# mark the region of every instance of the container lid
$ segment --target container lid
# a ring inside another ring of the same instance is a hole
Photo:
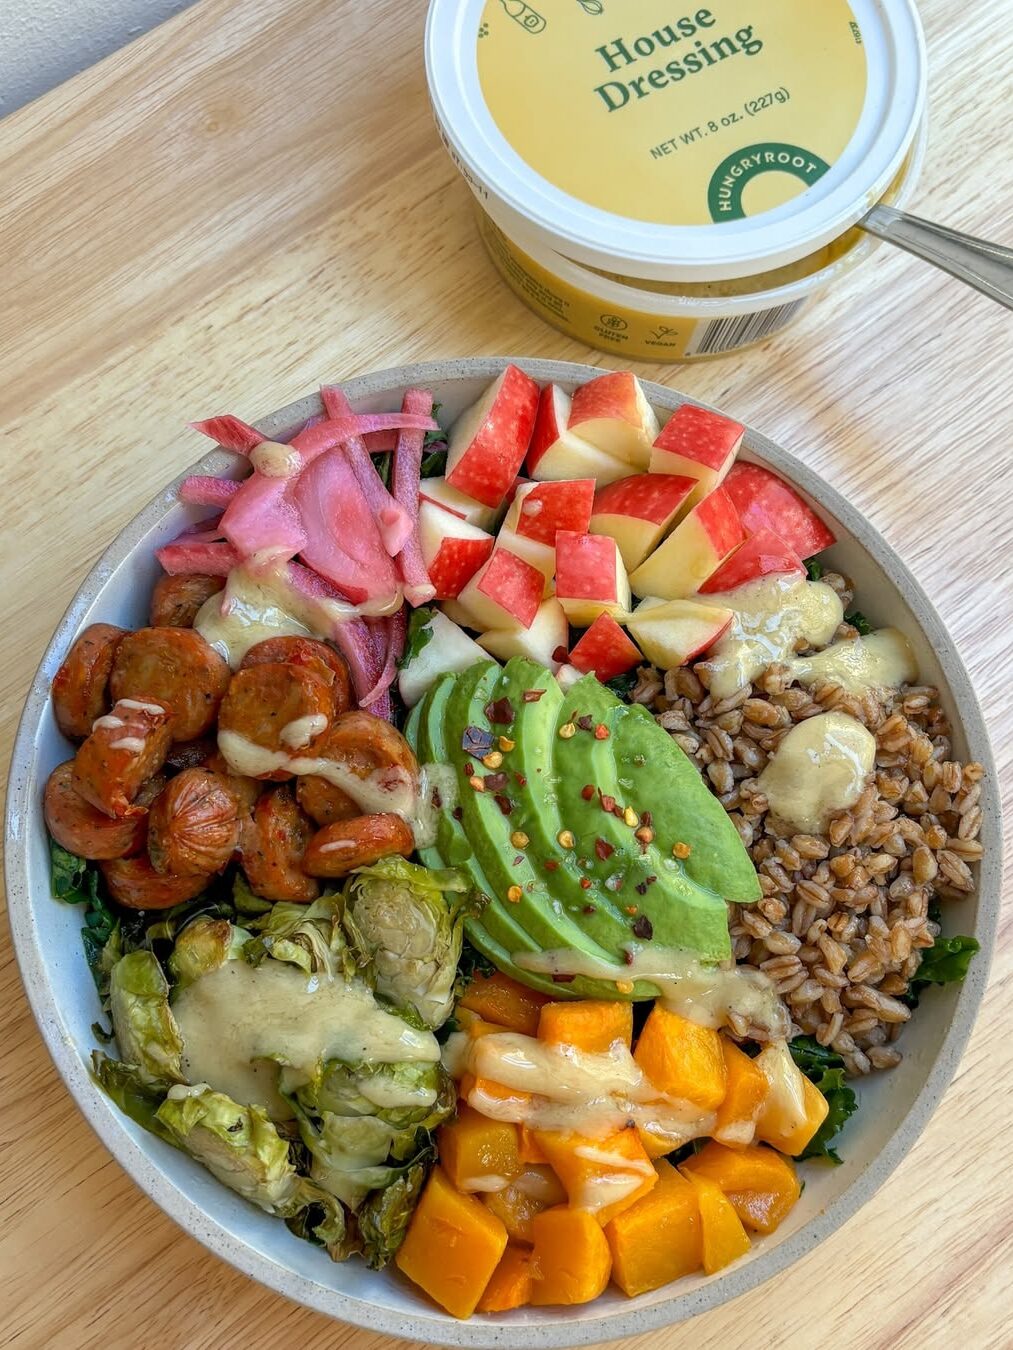
[[[480,200],[495,199],[500,220],[539,234],[546,245],[581,262],[653,279],[724,279],[752,274],[801,258],[847,230],[877,201],[897,173],[917,131],[925,101],[925,43],[913,0],[713,0],[709,8],[676,6],[661,0],[431,0],[426,33],[427,72],[434,110],[447,147]]]

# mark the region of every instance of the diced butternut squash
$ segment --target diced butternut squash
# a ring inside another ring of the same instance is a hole
[[[797,1066],[786,1043],[782,1041],[765,1047],[754,1063],[765,1076],[766,1091],[756,1128],[756,1137],[794,1157],[804,1150],[825,1120],[829,1111],[829,1104],[824,1096]]]
[[[509,1243],[477,1305],[477,1312],[502,1312],[527,1305],[531,1299],[532,1280],[531,1269],[531,1252],[527,1249]]]
[[[549,1167],[528,1167],[514,1181],[502,1190],[485,1195],[483,1199],[488,1208],[502,1220],[511,1240],[529,1244],[533,1241],[532,1222],[535,1215],[550,1207],[564,1203],[567,1197],[564,1188]]]
[[[536,1164],[534,1165],[547,1164],[548,1160],[537,1141],[533,1129],[522,1122],[519,1126],[519,1154],[520,1160],[524,1165]]]
[[[469,1104],[482,1113],[486,1103],[495,1106],[497,1116],[502,1106],[510,1106],[518,1117],[526,1114],[532,1100],[531,1094],[521,1089],[512,1088],[489,1079],[468,1074],[462,1078],[459,1092]]]
[[[639,1137],[648,1157],[654,1160],[664,1157],[685,1143],[685,1134],[680,1134],[676,1136],[666,1132],[660,1124],[646,1123],[637,1127]]]
[[[727,1037],[722,1037],[722,1047],[726,1071],[726,1094],[718,1110],[713,1137],[729,1147],[742,1147],[753,1142],[756,1132],[756,1121],[767,1092],[767,1079],[755,1060],[747,1055]]]
[[[726,1070],[720,1035],[716,1030],[704,1027],[656,1004],[649,1015],[638,1040],[634,1056],[643,1073],[659,1093],[687,1100],[706,1112],[716,1110],[724,1099],[726,1087]]]
[[[540,1010],[549,1001],[548,996],[526,987],[497,971],[491,976],[475,975],[459,1002],[458,1007],[475,1012],[484,1020],[497,1026],[532,1036],[537,1035]]]
[[[656,1184],[657,1175],[634,1128],[625,1128],[603,1139],[593,1139],[571,1132],[535,1131],[535,1139],[567,1193],[571,1207],[592,1212],[602,1226],[635,1203]]]
[[[691,1171],[714,1181],[729,1199],[744,1226],[748,1229],[766,1234],[773,1232],[798,1200],[801,1190],[792,1162],[766,1146],[750,1145],[740,1149],[731,1149],[711,1139],[700,1152],[682,1164],[684,1171]]]
[[[697,1193],[693,1185],[665,1160],[656,1163],[658,1182],[650,1193],[610,1221],[604,1230],[612,1255],[612,1280],[630,1297],[652,1290],[699,1269],[702,1257],[701,1222]]]
[[[689,1169],[685,1174],[696,1189],[701,1221],[702,1262],[705,1273],[711,1276],[750,1250],[750,1240],[732,1204],[715,1182]]]
[[[617,1040],[630,1049],[632,1042],[632,1004],[627,1001],[580,1000],[569,1002],[549,1002],[541,1008],[538,1030],[539,1039],[548,1043],[568,1045],[589,1053],[606,1053]]]
[[[461,1192],[488,1191],[500,1189],[522,1171],[518,1153],[517,1127],[512,1123],[494,1120],[465,1105],[460,1105],[456,1118],[440,1127],[437,1133],[437,1148],[440,1162],[451,1184]]]
[[[561,1206],[544,1211],[533,1219],[534,1245],[531,1264],[532,1277],[531,1302],[534,1306],[580,1304],[590,1302],[603,1292],[609,1280],[611,1261],[609,1245],[601,1227],[593,1216],[585,1210]]]
[[[459,1007],[455,1015],[463,1031],[465,1031],[472,1040],[491,1034],[503,1033],[506,1028],[495,1023],[486,1021],[477,1014]]]
[[[508,1244],[505,1226],[475,1197],[457,1192],[441,1168],[436,1166],[432,1172],[413,1214],[404,1240],[395,1258],[398,1268],[442,1307],[458,1318],[467,1318],[473,1313]]]

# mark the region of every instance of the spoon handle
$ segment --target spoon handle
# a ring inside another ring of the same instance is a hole
[[[954,276],[1007,308],[1013,309],[1013,250],[954,230],[883,205],[876,205],[859,223],[863,229],[915,255]]]

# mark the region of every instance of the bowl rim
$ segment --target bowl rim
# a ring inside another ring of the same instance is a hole
[[[41,808],[33,796],[33,745],[48,702],[51,675],[87,610],[117,567],[175,500],[176,487],[190,472],[223,472],[235,458],[214,450],[164,488],[122,529],[88,573],[62,617],[36,670],[15,737],[7,783],[5,877],[12,940],[27,999],[51,1058],[85,1119],[133,1181],[180,1227],[238,1270],[297,1303],[358,1327],[435,1345],[504,1347],[508,1350],[583,1345],[639,1334],[678,1323],[752,1290],[795,1262],[852,1217],[894,1171],[920,1135],[955,1073],[987,986],[999,915],[1003,842],[997,775],[985,723],[969,677],[940,616],[905,564],[865,516],[816,472],[747,424],[744,446],[833,513],[877,564],[890,575],[939,660],[970,749],[984,767],[982,806],[995,842],[980,863],[975,930],[982,948],[959,992],[941,1046],[911,1106],[883,1148],[860,1171],[845,1191],[783,1242],[693,1290],[638,1308],[635,1299],[595,1318],[538,1322],[457,1321],[433,1309],[403,1313],[330,1288],[270,1258],[233,1234],[175,1186],[126,1130],[109,1135],[109,1105],[89,1074],[65,1026],[32,917],[28,874],[27,825]],[[478,357],[424,362],[377,371],[342,382],[351,403],[407,387],[470,378],[494,378],[512,361],[540,382],[579,382],[603,373],[601,366],[521,357]],[[257,420],[268,435],[320,408],[315,393]],[[655,381],[642,381],[651,404],[669,411],[686,402],[717,410]]]

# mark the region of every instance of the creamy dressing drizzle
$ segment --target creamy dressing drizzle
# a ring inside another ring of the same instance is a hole
[[[815,655],[794,658],[790,663],[794,678],[806,686],[825,681],[840,685],[849,693],[861,694],[871,690],[898,688],[903,685],[918,682],[919,670],[912,648],[904,634],[894,628],[883,628],[863,637],[837,642]]]
[[[431,1032],[417,1030],[377,1006],[369,990],[361,982],[307,975],[295,966],[269,960],[254,968],[241,960],[232,960],[183,989],[172,1006],[184,1042],[183,1073],[192,1082],[205,1082],[243,1104],[263,1104],[274,1119],[288,1119],[292,1112],[276,1089],[280,1064],[308,1078],[321,1060],[335,1059],[352,1064],[363,1062],[436,1062],[441,1049]]]
[[[145,741],[143,737],[137,737],[127,736],[110,743],[110,749],[121,749],[134,754],[138,754],[142,753],[145,747]]]
[[[770,811],[794,829],[807,833],[820,833],[833,813],[848,809],[858,801],[875,761],[876,740],[864,725],[847,714],[834,711],[815,716],[795,725],[781,740],[777,750],[758,779],[759,788],[767,797]]]
[[[164,714],[166,710],[164,706],[158,703],[146,702],[125,698],[117,701],[116,707],[148,713],[154,715],[160,715]]]
[[[807,647],[822,646],[830,640],[843,618],[843,604],[831,587],[784,574],[773,574],[720,595],[693,597],[696,602],[734,611],[731,627],[701,666],[710,672],[710,692],[716,700],[728,697],[745,684],[751,683],[770,664],[792,657],[799,643]]]
[[[787,1014],[772,982],[763,972],[741,966],[723,967],[702,964],[691,953],[674,948],[631,948],[632,962],[621,965],[605,962],[587,954],[570,949],[514,953],[511,959],[519,968],[549,975],[574,975],[618,983],[645,979],[655,986],[664,1005],[684,1017],[705,1026],[718,1028],[729,1025],[729,1014],[741,1016],[771,1039],[785,1038],[789,1029]]]
[[[423,765],[417,782],[399,767],[390,767],[361,779],[345,766],[332,760],[266,749],[227,729],[218,729],[218,748],[234,773],[255,778],[280,769],[302,776],[319,776],[347,793],[365,814],[393,813],[401,817],[412,829],[417,847],[425,847],[435,840],[440,810],[452,809],[456,801],[456,775],[451,765]],[[435,806],[434,794],[439,795],[440,807]]]
[[[117,729],[125,726],[126,724],[124,720],[111,714],[108,714],[95,719],[92,724],[92,732],[102,729]]]
[[[201,606],[194,623],[195,629],[236,671],[250,647],[264,640],[280,636],[319,636],[281,605],[277,598],[265,584],[253,576],[243,567],[237,567],[230,572],[224,592],[213,595]]]
[[[249,459],[255,470],[268,478],[289,478],[298,473],[302,465],[301,455],[290,446],[272,441],[264,441],[257,445],[249,454]]]
[[[279,739],[287,746],[293,749],[301,749],[308,745],[313,739],[321,734],[328,726],[328,717],[323,714],[310,714],[286,724],[279,734]]]

